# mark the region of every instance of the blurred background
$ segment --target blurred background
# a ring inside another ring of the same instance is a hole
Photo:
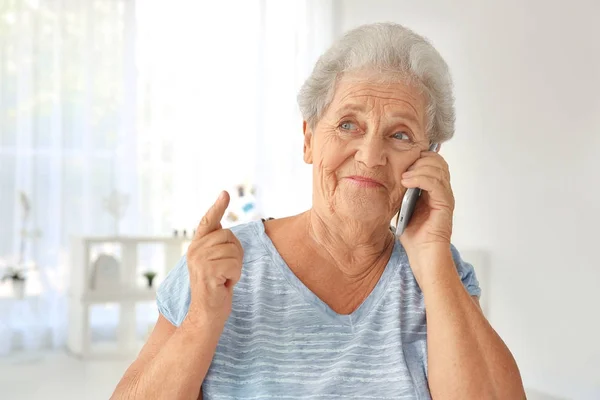
[[[154,299],[156,287],[183,251],[198,221],[222,188],[231,191],[232,204],[223,224],[230,225],[261,217],[278,217],[301,212],[311,205],[311,169],[302,162],[302,122],[294,97],[319,55],[342,33],[363,23],[390,21],[401,23],[429,38],[449,63],[455,80],[457,136],[441,149],[451,168],[456,201],[454,243],[475,267],[483,289],[482,303],[487,317],[514,353],[531,399],[600,399],[600,257],[598,250],[600,217],[600,92],[600,3],[596,0],[549,1],[539,0],[429,0],[425,1],[385,0],[203,1],[181,0],[0,0],[0,277],[0,398],[5,399],[107,399],[158,316]]]

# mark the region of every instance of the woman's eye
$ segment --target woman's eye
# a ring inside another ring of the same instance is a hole
[[[405,140],[410,140],[410,136],[407,133],[403,132],[397,132],[399,133],[395,133],[393,137],[396,139]]]
[[[340,126],[341,129],[348,131],[353,131],[357,130],[357,126],[353,123],[349,122],[343,122]]]

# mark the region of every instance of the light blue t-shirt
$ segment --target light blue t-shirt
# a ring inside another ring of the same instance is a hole
[[[426,316],[423,295],[416,282],[401,244],[396,240],[391,257],[377,285],[359,308],[349,315],[340,315],[331,309],[302,283],[288,267],[265,232],[263,222],[257,221],[231,228],[245,250],[241,279],[234,288],[232,313],[227,321],[211,365],[203,384],[203,399],[243,399],[247,400],[270,399],[430,399],[427,380]],[[187,314],[190,301],[189,276],[184,256],[157,291],[158,307],[162,315],[174,325],[179,326]],[[455,263],[463,283],[471,295],[480,296],[480,290],[472,266],[462,260],[456,249],[452,247]]]

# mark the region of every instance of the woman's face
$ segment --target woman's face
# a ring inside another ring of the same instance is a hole
[[[388,224],[398,209],[405,189],[401,184],[401,176],[419,157],[421,151],[427,150],[429,145],[426,135],[426,104],[424,96],[415,88],[401,82],[391,83],[374,83],[366,73],[345,75],[338,83],[333,100],[324,115],[313,130],[305,124],[304,160],[313,165],[313,206],[345,219]]]

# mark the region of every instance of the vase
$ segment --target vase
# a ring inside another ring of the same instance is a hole
[[[25,295],[25,280],[17,279],[13,279],[12,282],[13,296],[17,299],[24,299]]]
[[[148,288],[152,288],[153,286],[153,281],[155,277],[153,276],[146,276]]]

